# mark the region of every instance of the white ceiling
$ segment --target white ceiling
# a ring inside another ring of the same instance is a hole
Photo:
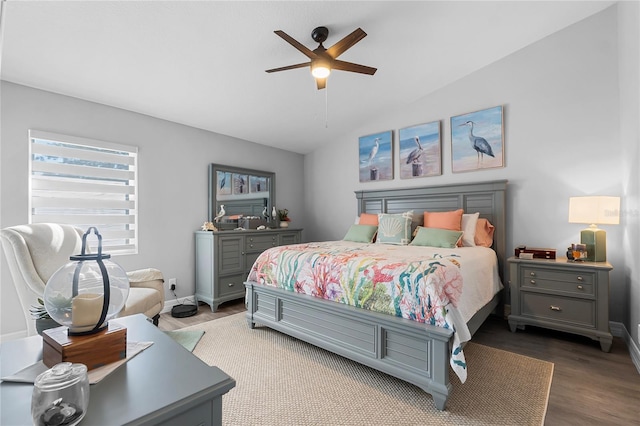
[[[1,79],[100,103],[300,153],[312,152],[316,147],[380,116],[409,104],[454,81],[615,3],[610,1],[491,2],[381,1],[320,2],[300,1],[110,1],[7,1],[3,6]],[[281,29],[311,49],[317,46],[309,34],[316,26],[327,26],[330,31],[327,48],[360,26],[369,35],[345,53],[339,59],[379,68],[374,76],[334,71],[328,80],[327,90],[318,91],[307,68],[268,74],[263,70],[307,61],[306,57],[272,32]]]

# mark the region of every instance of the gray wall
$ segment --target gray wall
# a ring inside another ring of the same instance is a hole
[[[0,186],[1,192],[0,227],[28,223],[28,129],[35,129],[139,146],[139,254],[113,258],[127,270],[149,267],[159,268],[166,278],[177,278],[177,295],[181,297],[194,294],[194,234],[207,218],[207,165],[212,162],[276,172],[276,205],[289,208],[293,219],[292,226],[304,227],[303,187],[303,155],[276,149],[119,109],[9,83],[1,82],[1,129]],[[0,334],[4,335],[19,332],[25,328],[24,320],[10,276],[4,255],[2,255],[0,293]],[[174,300],[173,293],[166,291],[166,300]]]
[[[624,214],[620,226],[606,226],[608,245],[608,259],[615,268],[611,275],[611,321],[623,322],[637,343],[638,301],[638,232],[637,69],[618,73],[619,56],[624,54],[625,64],[637,59],[637,3],[620,12],[614,7],[554,34],[405,107],[371,119],[369,123],[305,157],[305,171],[309,232],[309,239],[341,239],[357,213],[353,190],[423,186],[498,179],[508,179],[507,253],[513,253],[514,247],[521,244],[556,248],[561,255],[570,243],[579,241],[579,232],[585,225],[568,223],[568,200],[570,196],[595,194],[622,196],[622,212],[635,210],[635,214]],[[451,170],[449,117],[504,104],[505,140],[505,168],[453,174]],[[441,176],[405,180],[398,177],[397,129],[434,120],[442,120],[443,172]],[[395,130],[396,178],[392,181],[360,183],[358,176],[358,137],[386,130]],[[636,10],[635,20],[629,19],[620,34],[621,42],[630,45],[622,52],[618,51],[618,12],[621,16]],[[635,92],[628,93],[623,102],[620,94],[620,77],[629,82],[635,78]],[[621,139],[620,109],[625,109],[627,138]],[[624,246],[626,234],[632,242]],[[629,315],[630,297],[633,311]],[[623,178],[623,169],[630,173]]]

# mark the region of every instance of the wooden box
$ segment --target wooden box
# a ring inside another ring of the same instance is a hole
[[[89,370],[126,358],[126,341],[127,331],[125,327],[110,322],[107,328],[94,334],[77,336],[68,336],[68,327],[64,326],[46,330],[42,332],[43,344],[43,363],[50,368],[61,362],[81,363],[86,365]]]
[[[533,248],[524,246],[520,246],[515,248],[515,256],[520,258],[539,259],[556,259],[556,250],[549,248]]]

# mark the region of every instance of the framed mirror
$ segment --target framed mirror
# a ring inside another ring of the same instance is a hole
[[[255,216],[263,218],[267,215],[267,222],[271,221],[271,212],[275,202],[275,173],[212,163],[209,167],[209,190],[208,221],[213,222],[222,205],[224,205],[225,217],[246,216]]]

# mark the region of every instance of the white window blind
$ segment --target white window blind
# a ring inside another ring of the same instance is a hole
[[[137,147],[34,130],[29,130],[30,166],[29,206],[31,223],[53,222],[74,225],[85,231],[91,226],[95,226],[102,236],[103,252],[110,254],[137,254]],[[95,252],[97,240],[93,234],[87,239],[91,251]]]

